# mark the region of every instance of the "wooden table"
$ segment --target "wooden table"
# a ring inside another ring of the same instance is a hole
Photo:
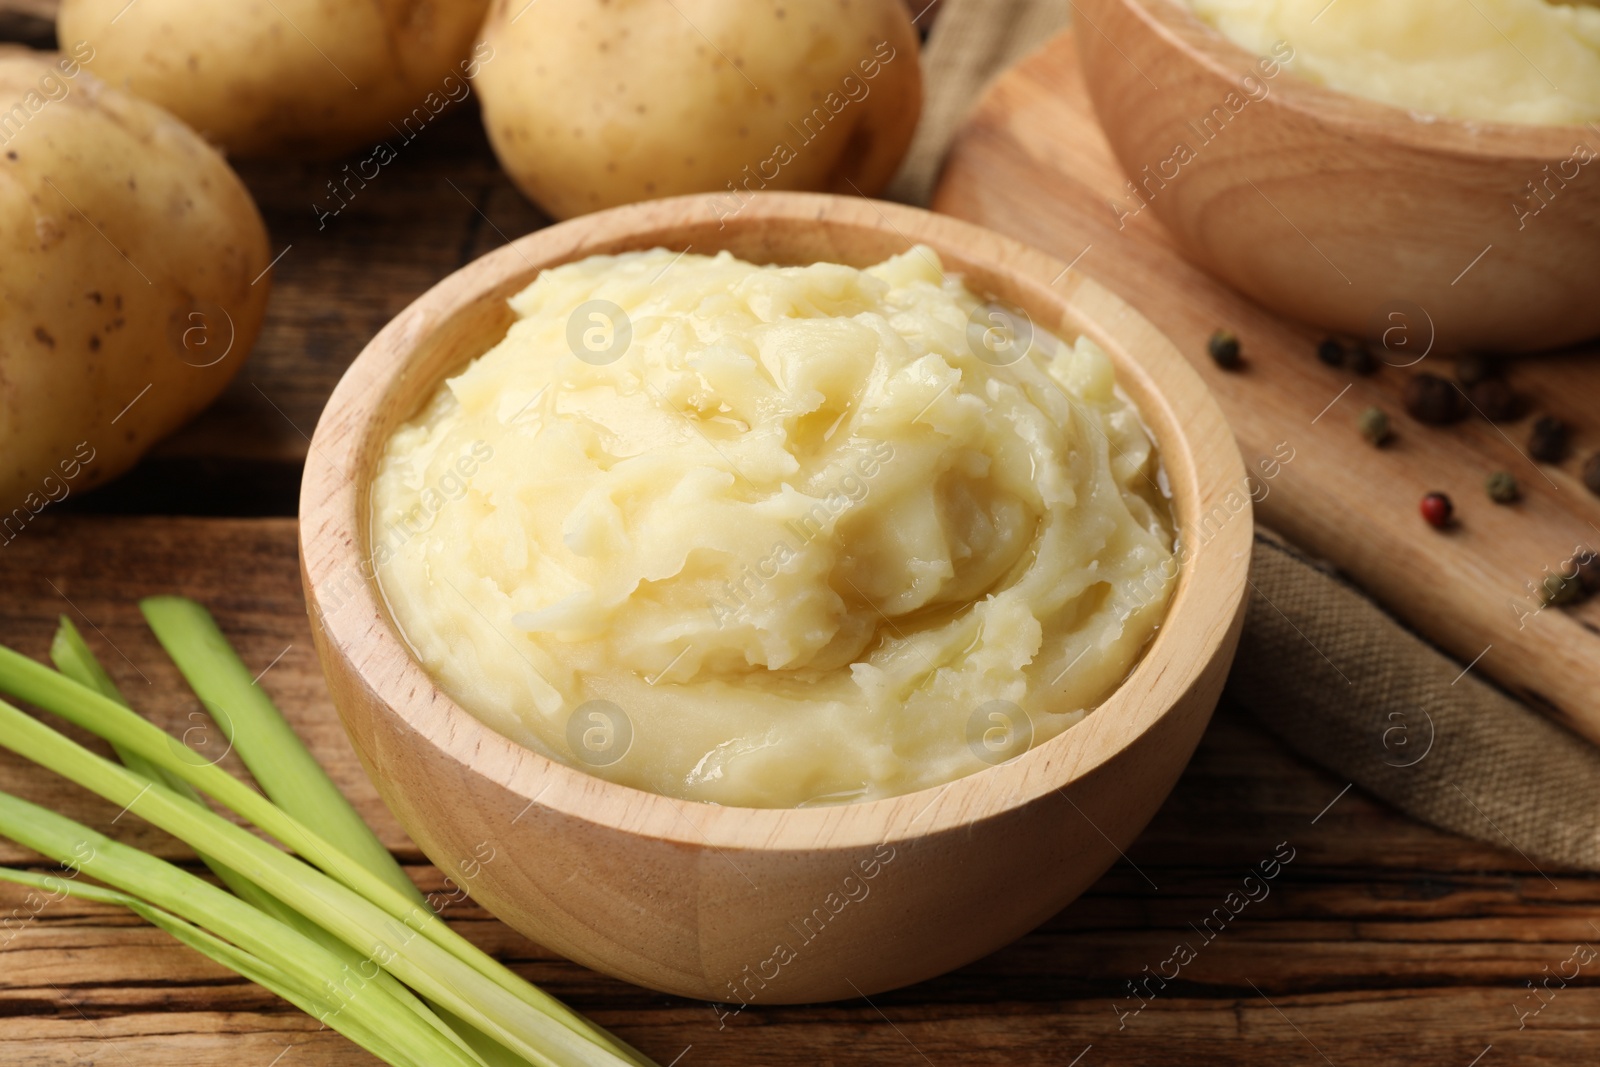
[[[1127,857],[1075,905],[1017,943],[952,975],[865,1002],[747,1010],[720,1025],[712,1007],[632,988],[556,958],[464,901],[445,912],[456,927],[530,978],[640,1046],[664,1065],[857,1064],[1155,1065],[1160,1064],[1563,1064],[1589,1061],[1600,1013],[1593,963],[1519,1027],[1519,1014],[1540,1006],[1526,984],[1558,969],[1579,943],[1600,942],[1600,886],[1591,875],[1533,868],[1513,851],[1495,851],[1415,825],[1293,756],[1226,703],[1171,800]],[[426,889],[440,888],[441,877],[404,838],[356,766],[322,686],[298,589],[293,513],[305,441],[335,380],[374,330],[441,275],[544,221],[499,175],[471,111],[431,127],[322,231],[311,207],[341,163],[244,167],[281,252],[266,334],[225,399],[114,487],[55,507],[0,553],[0,642],[43,657],[57,614],[71,614],[141,710],[181,733],[195,707],[136,615],[136,596],[177,591],[205,600],[330,770]],[[0,1064],[277,1067],[369,1063],[372,1059],[294,1010],[116,910],[61,902],[0,940]],[[101,830],[194,865],[185,849],[94,798],[10,757],[0,757],[0,787],[51,804]],[[1294,851],[1264,899],[1248,904],[1209,943],[1199,930],[1261,860]],[[1196,954],[1163,989],[1151,978],[1182,942]],[[21,905],[23,893],[0,889],[0,918]],[[0,863],[28,862],[27,854],[0,842]]]

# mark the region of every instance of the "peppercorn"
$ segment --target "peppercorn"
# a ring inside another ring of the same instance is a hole
[[[1462,393],[1456,385],[1438,376],[1427,373],[1418,373],[1407,382],[1403,394],[1403,403],[1408,413],[1419,421],[1435,425],[1444,425],[1458,421],[1465,415],[1466,407]]]
[[[1591,549],[1586,548],[1573,558],[1577,574],[1577,579],[1587,595],[1593,595],[1600,592],[1600,555]]]
[[[1586,462],[1582,470],[1582,478],[1585,486],[1592,492],[1600,496],[1600,452],[1595,452]]]
[[[1318,359],[1325,364],[1336,367],[1342,366],[1344,362],[1344,346],[1338,339],[1330,336],[1321,341],[1316,348]]]
[[[1374,446],[1380,447],[1386,443],[1391,435],[1390,419],[1382,409],[1375,407],[1367,407],[1358,418],[1358,428],[1363,437]]]
[[[1600,563],[1593,549],[1583,547],[1563,563],[1556,574],[1547,573],[1541,591],[1541,597],[1545,603],[1560,606],[1581,603],[1600,590]]]
[[[1420,512],[1425,521],[1436,528],[1443,528],[1450,523],[1453,513],[1453,504],[1447,495],[1437,492],[1430,492],[1423,496],[1420,503]]]
[[[1544,580],[1541,591],[1541,599],[1545,605],[1558,607],[1573,604],[1584,598],[1584,587],[1578,579],[1558,574],[1549,574]]]
[[[1211,357],[1219,367],[1229,370],[1237,369],[1241,362],[1241,347],[1238,338],[1230,331],[1218,328],[1209,339],[1206,347]]]
[[[1520,488],[1514,476],[1505,471],[1498,471],[1491,475],[1486,481],[1485,485],[1488,496],[1495,502],[1501,504],[1511,504],[1520,498]]]
[[[1534,423],[1529,440],[1529,451],[1534,459],[1548,463],[1559,463],[1565,458],[1568,448],[1569,429],[1565,423],[1554,416],[1543,415]]]
[[[1468,394],[1473,406],[1486,418],[1495,422],[1514,420],[1521,414],[1522,405],[1519,397],[1502,378],[1484,378],[1469,387]]]
[[[1344,364],[1347,369],[1360,376],[1368,376],[1377,369],[1377,361],[1367,344],[1362,341],[1354,341],[1346,347],[1344,355]]]
[[[1499,376],[1502,368],[1499,360],[1495,356],[1479,353],[1474,353],[1463,356],[1457,360],[1455,369],[1458,381],[1465,386],[1471,387],[1485,380]]]

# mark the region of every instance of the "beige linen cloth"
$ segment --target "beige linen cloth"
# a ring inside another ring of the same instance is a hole
[[[1423,822],[1523,854],[1533,861],[1600,870],[1600,751],[1494,688],[1398,624],[1364,595],[1269,532],[1258,529],[1251,573],[1252,590],[1242,642],[1228,685],[1229,697],[1252,712],[1267,728],[1308,758]],[[926,204],[943,157],[963,117],[992,78],[1069,22],[1067,0],[941,0],[923,56],[926,87],[925,111],[905,165],[888,194],[897,200]],[[927,0],[912,0],[914,14]]]

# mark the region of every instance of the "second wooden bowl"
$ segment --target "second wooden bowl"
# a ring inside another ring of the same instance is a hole
[[[1212,712],[1238,640],[1252,535],[1249,489],[1237,448],[1216,404],[1185,360],[1150,324],[1102,288],[1047,256],[968,224],[892,204],[818,195],[764,193],[721,221],[697,197],[652,202],[579,218],[525,237],[444,279],[383,329],[347,371],[319,422],[303,479],[300,518],[302,568],[318,648],[341,718],[379,792],[426,855],[509,925],[567,957],[639,985],[728,1004],[814,1001],[864,995],[927,978],[991,952],[1044,920],[1088,887],[1128,847],[1173,786]],[[1183,569],[1166,621],[1125,684],[1079,725],[1007,763],[938,788],[870,803],[795,810],[720,807],[643,793],[553,762],[494,733],[443,694],[413,658],[382,603],[369,553],[368,488],[376,457],[397,425],[415,414],[444,378],[500,340],[513,318],[506,302],[542,269],[593,254],[660,247],[730,252],[756,262],[870,265],[919,242],[930,245],[975,291],[1026,309],[1038,324],[1070,336],[1088,333],[1113,355],[1120,383],[1139,405],[1162,451],[1183,544]]]
[[[1398,342],[1410,358],[1430,340],[1441,350],[1531,351],[1600,336],[1600,177],[1593,176],[1600,132],[1586,128],[1525,126],[1433,119],[1321,87],[1280,68],[1275,73],[1197,18],[1185,0],[1080,0],[1076,37],[1088,88],[1098,117],[1129,179],[1125,198],[1109,207],[1126,223],[1148,209],[1198,264],[1272,310],[1342,333]]]

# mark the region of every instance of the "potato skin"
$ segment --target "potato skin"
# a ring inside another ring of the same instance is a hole
[[[229,153],[242,157],[329,158],[393,135],[390,123],[399,124],[431,94],[449,95],[446,78],[463,87],[462,72],[489,0],[140,0],[63,0],[56,25],[63,48],[84,40],[97,52],[92,68],[103,80],[160,104]]]
[[[889,181],[910,143],[922,102],[917,36],[901,0],[537,0],[495,0],[483,33],[497,58],[484,66],[477,81],[485,123],[496,154],[516,184],[551,215],[562,218],[628,202],[695,192],[721,194],[722,212],[734,212],[749,189],[814,190],[873,195]]]
[[[131,466],[147,448],[207,406],[241,367],[261,327],[270,282],[262,275],[270,260],[266,230],[249,193],[218,153],[180,122],[152,104],[110,88],[79,67],[74,55],[0,53],[0,547],[50,503],[104,482]]]

